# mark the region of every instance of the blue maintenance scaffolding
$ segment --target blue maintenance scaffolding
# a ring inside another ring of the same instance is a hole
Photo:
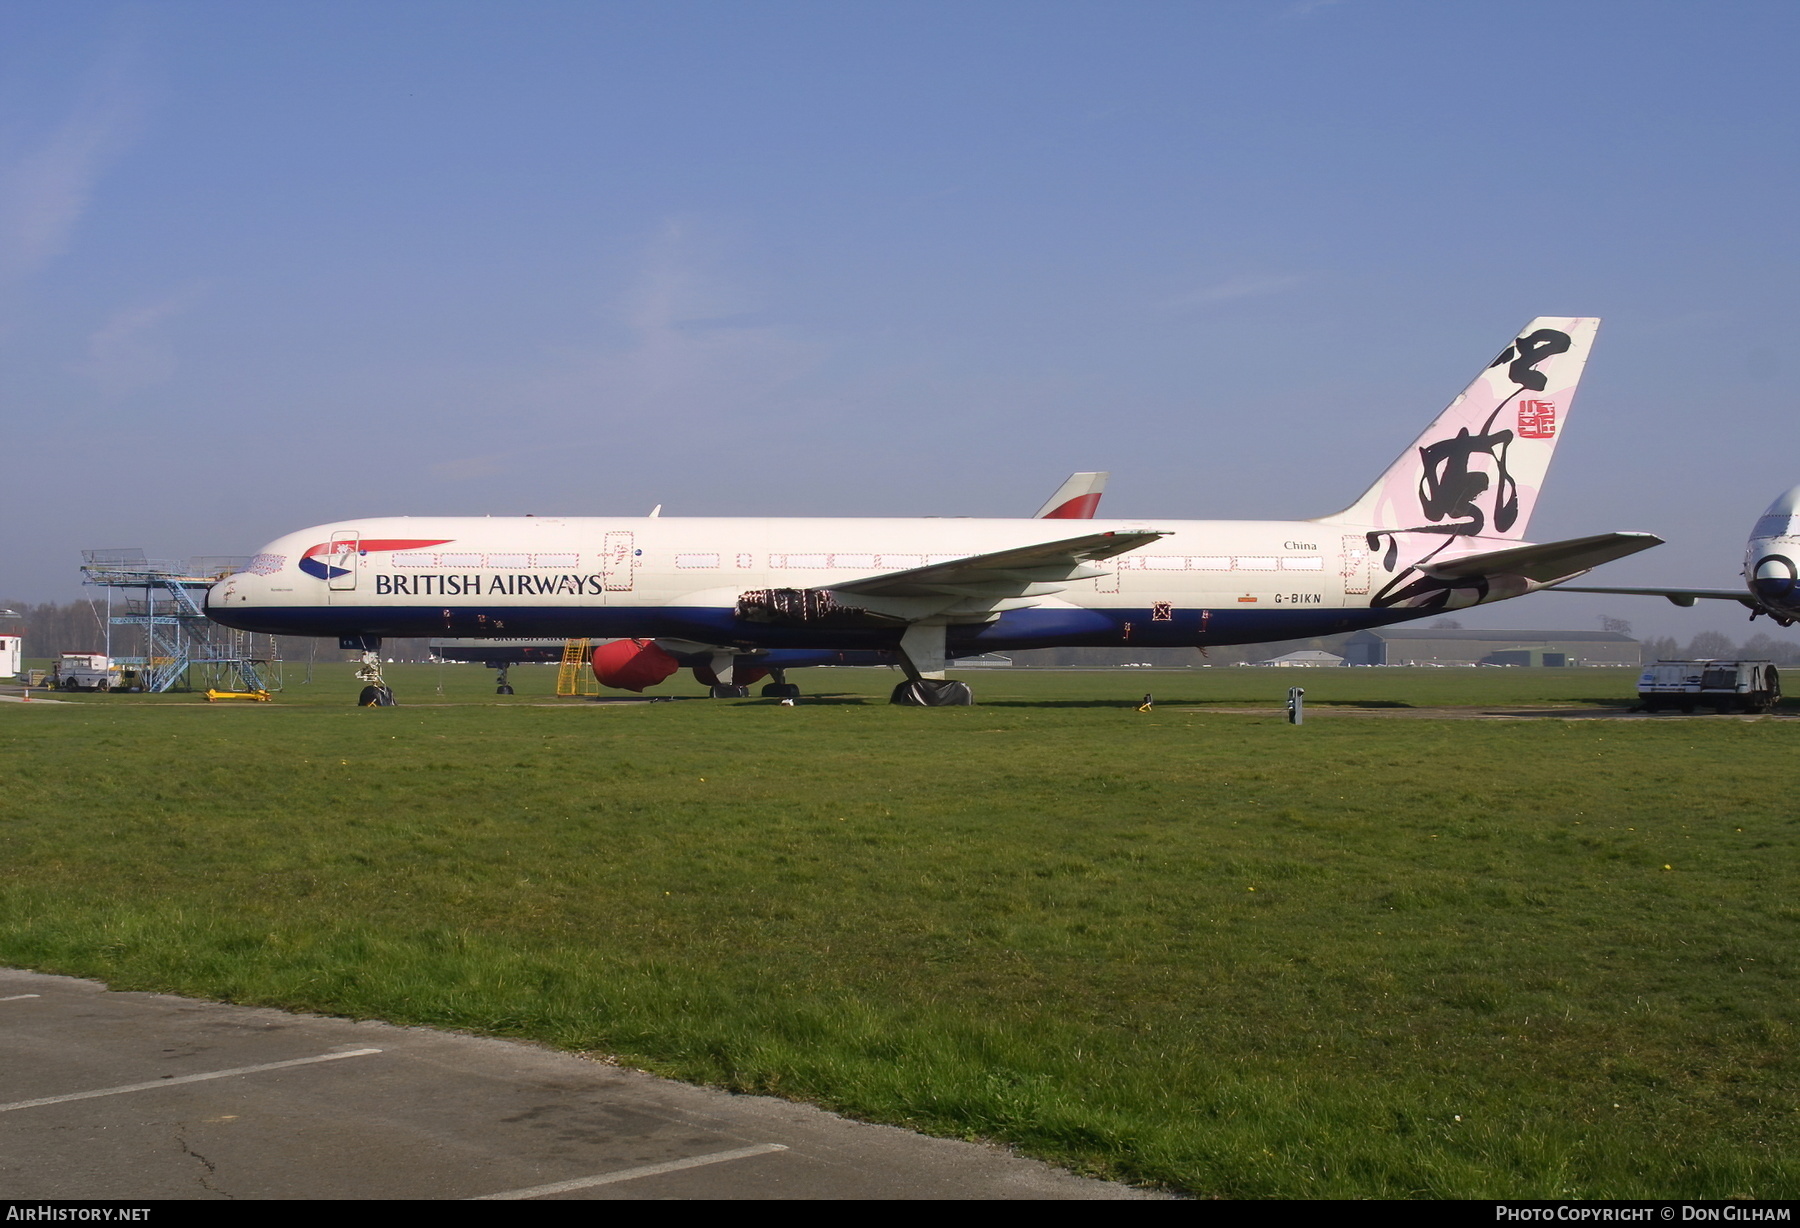
[[[247,559],[228,557],[197,557],[186,561],[148,560],[141,549],[84,550],[83,583],[107,589],[108,656],[121,666],[135,667],[142,690],[153,693],[195,689],[192,671],[201,670],[206,690],[264,692],[281,689],[280,655],[274,636],[258,637],[222,626],[207,618],[204,607],[206,589],[246,564]],[[143,655],[111,657],[111,626],[137,627]],[[114,592],[120,593],[124,612],[116,608]],[[264,651],[257,652],[256,639],[267,641]]]

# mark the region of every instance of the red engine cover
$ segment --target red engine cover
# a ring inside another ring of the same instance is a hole
[[[592,666],[597,679],[606,686],[640,693],[647,688],[659,684],[680,669],[678,661],[651,641],[630,639],[614,641],[597,647],[592,655]]]

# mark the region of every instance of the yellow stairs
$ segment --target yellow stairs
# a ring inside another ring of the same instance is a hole
[[[589,670],[584,677],[584,669],[591,651],[591,640],[587,638],[566,640],[557,678],[556,693],[559,697],[598,694],[598,683]]]

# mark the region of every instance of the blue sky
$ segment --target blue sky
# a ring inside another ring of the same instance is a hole
[[[1617,529],[1656,531],[1671,544],[1600,572],[1600,582],[1732,585],[1750,521],[1796,481],[1797,274],[1796,5],[1768,3],[997,3],[44,3],[0,0],[0,428],[6,436],[0,595],[35,601],[76,597],[82,547],[143,546],[155,555],[247,553],[286,530],[353,515],[448,513],[809,515],[1026,514],[1072,469],[1111,468],[1108,513],[1149,517],[1302,517],[1346,506],[1522,323],[1536,314],[1597,314],[1606,321],[1531,534],[1539,540]],[[1495,607],[1484,625],[1588,626],[1609,611],[1650,632],[1747,631],[1729,608],[1680,612],[1660,602],[1547,596]]]

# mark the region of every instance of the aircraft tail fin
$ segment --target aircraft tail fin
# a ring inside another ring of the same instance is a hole
[[[1522,540],[1600,322],[1594,317],[1541,317],[1530,322],[1356,503],[1341,513],[1319,519],[1321,523],[1378,531]]]
[[[1109,476],[1109,471],[1073,473],[1041,508],[1034,514],[1034,518],[1077,519],[1090,519],[1094,517]]]

